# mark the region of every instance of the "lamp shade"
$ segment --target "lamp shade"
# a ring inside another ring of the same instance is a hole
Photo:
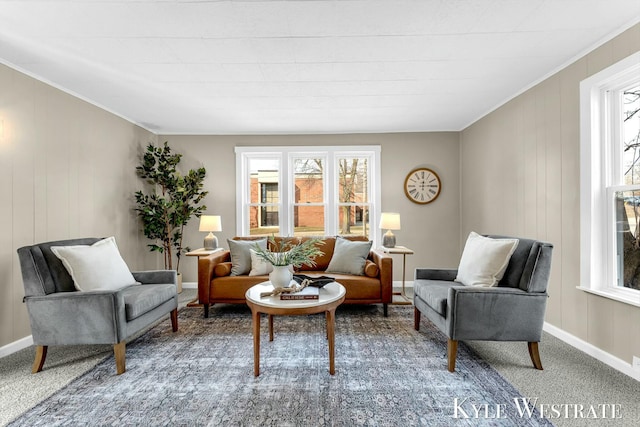
[[[222,231],[221,224],[221,217],[218,215],[203,215],[200,217],[199,232],[212,232],[216,231],[217,232]]]
[[[383,229],[392,230],[400,230],[401,228],[400,217],[400,213],[382,213],[381,216],[379,228]]]

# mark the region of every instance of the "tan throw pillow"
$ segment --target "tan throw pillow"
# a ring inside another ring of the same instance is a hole
[[[468,286],[480,286],[489,287],[496,286],[503,276],[508,265],[510,259],[518,244],[519,239],[495,239],[482,236],[471,231],[466,242],[460,262],[456,279],[454,280]]]
[[[378,277],[379,273],[379,266],[370,260],[366,260],[364,272],[367,277],[375,278]]]
[[[222,277],[230,275],[232,266],[232,262],[224,262],[216,265],[214,269],[214,273],[216,277]]]

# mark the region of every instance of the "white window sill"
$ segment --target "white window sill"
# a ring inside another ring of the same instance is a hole
[[[640,307],[640,291],[631,291],[619,290],[621,291],[613,290],[607,291],[598,289],[594,289],[581,286],[577,286],[577,289],[596,295],[614,300],[634,306]],[[638,295],[634,295],[635,292]]]

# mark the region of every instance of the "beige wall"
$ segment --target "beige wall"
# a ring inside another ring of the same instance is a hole
[[[218,214],[222,216],[223,232],[216,234],[222,246],[227,247],[226,239],[235,236],[236,225],[235,220],[236,193],[235,188],[235,146],[281,145],[381,145],[382,211],[396,211],[401,213],[402,230],[395,232],[398,244],[414,249],[417,254],[407,257],[407,280],[412,280],[415,267],[448,267],[457,265],[460,252],[459,239],[459,145],[457,132],[432,133],[365,134],[337,135],[206,136],[158,136],[159,141],[168,141],[174,150],[183,153],[184,167],[191,168],[201,165],[207,168],[206,189],[210,192],[205,201],[208,214]],[[436,201],[427,205],[418,205],[409,201],[404,194],[403,185],[407,173],[418,166],[428,166],[438,173],[442,181],[442,193]],[[185,237],[187,244],[193,248],[201,247],[204,234],[197,231],[197,219],[188,225]],[[194,258],[185,257],[181,268],[186,282],[196,281],[197,264]],[[394,280],[401,280],[402,255],[394,255]]]
[[[155,265],[155,259],[147,254],[145,241],[140,235],[132,205],[132,195],[138,184],[135,173],[137,147],[156,139],[154,135],[122,119],[0,64],[0,117],[4,130],[0,137],[0,222],[3,230],[0,234],[0,348],[31,334],[25,306],[22,302],[23,288],[16,248],[36,242],[77,237],[115,235],[123,256],[132,269]]]
[[[547,240],[555,245],[547,314],[547,322],[629,363],[633,355],[640,356],[640,308],[589,294],[576,289],[579,280],[580,222],[579,202],[580,174],[579,81],[640,50],[640,24],[622,34],[465,129],[461,135],[461,236],[463,241],[471,230],[483,233],[501,233]]]

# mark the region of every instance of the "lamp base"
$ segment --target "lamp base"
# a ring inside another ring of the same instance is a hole
[[[389,230],[383,235],[382,246],[390,248],[392,248],[396,246],[396,238],[391,231],[392,230]]]
[[[216,236],[211,232],[205,237],[204,242],[204,249],[207,250],[212,250],[217,249],[218,245],[218,240]]]

